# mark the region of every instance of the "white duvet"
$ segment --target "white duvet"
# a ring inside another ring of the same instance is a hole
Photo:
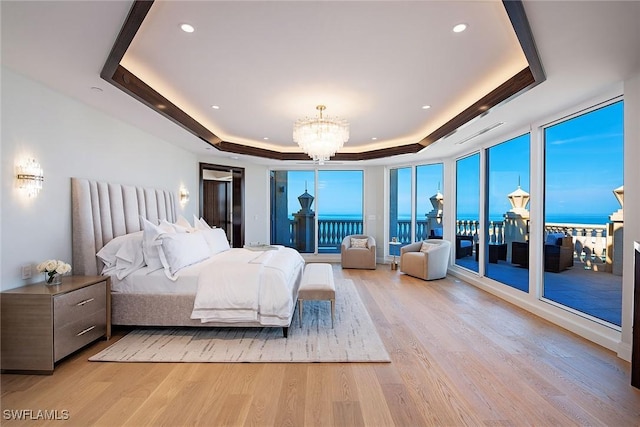
[[[296,282],[295,278],[304,267],[304,260],[296,250],[279,246],[276,250],[258,252],[245,249],[230,250],[216,255],[216,262],[209,263],[200,271],[197,281],[197,290],[191,319],[199,319],[203,322],[258,322],[266,326],[282,325],[284,320],[289,320],[294,310],[293,287]]]

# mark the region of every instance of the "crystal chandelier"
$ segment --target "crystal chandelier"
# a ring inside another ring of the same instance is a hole
[[[349,138],[349,125],[347,121],[342,119],[327,117],[323,117],[323,111],[327,108],[323,105],[319,105],[315,108],[319,111],[319,117],[299,119],[294,123],[293,132],[293,139],[300,147],[303,151],[320,164],[323,164],[340,149]]]

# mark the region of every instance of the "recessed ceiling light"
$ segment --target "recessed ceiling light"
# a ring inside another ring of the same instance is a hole
[[[212,110],[213,109],[216,109],[217,110],[221,108],[217,105],[211,105]]]
[[[420,108],[427,110],[425,109],[428,109],[432,107],[429,105],[424,105]]]
[[[263,137],[263,140],[269,140],[269,137]]]
[[[372,137],[371,140],[375,141],[376,139],[377,141],[377,137]]]
[[[467,24],[463,23],[462,23],[455,25],[453,28],[453,32],[458,33],[465,31],[467,28]]]
[[[192,25],[185,23],[184,23],[180,25],[181,30],[187,33],[192,33],[196,30],[195,29]]]

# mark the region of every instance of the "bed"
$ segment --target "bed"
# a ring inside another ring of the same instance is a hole
[[[258,251],[241,248],[229,248],[223,231],[219,229],[208,229],[195,218],[190,228],[176,211],[176,195],[168,191],[72,178],[72,233],[74,274],[81,275],[109,274],[112,282],[112,325],[152,326],[239,327],[282,327],[285,338],[295,310],[298,290],[304,267],[304,260],[294,249],[277,246]],[[158,267],[145,256],[157,245],[163,267]],[[127,269],[110,263],[117,251],[118,263],[126,261]],[[143,246],[146,263],[142,262],[138,247],[141,241]],[[203,258],[204,247],[209,247],[210,253]],[[189,263],[199,257],[193,253],[198,253],[201,260]],[[152,241],[153,234],[150,229],[158,233]]]

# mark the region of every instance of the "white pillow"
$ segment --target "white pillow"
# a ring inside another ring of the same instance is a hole
[[[162,229],[169,230],[169,232],[184,233],[188,233],[191,229],[191,227],[188,229],[180,225],[176,224],[169,223],[167,220],[163,220],[160,222],[160,226]]]
[[[195,230],[184,216],[180,215],[179,215],[176,221],[175,225],[182,227],[190,232],[194,231]]]
[[[166,227],[156,226],[141,216],[140,217],[142,222],[143,234],[143,240],[142,245],[144,261],[150,271],[154,271],[163,268],[158,251],[158,245],[161,243],[156,240],[161,235],[174,232]]]
[[[230,249],[229,243],[224,229],[220,228],[213,228],[215,229],[199,230],[194,234],[202,234],[205,239],[208,246],[210,250],[210,255],[214,255],[216,254]]]
[[[206,230],[210,229],[215,228],[208,225],[206,221],[201,217],[202,218],[199,218],[194,215],[194,229],[199,230]]]
[[[368,248],[368,238],[351,238],[350,241],[350,247],[353,248]]]
[[[169,279],[173,280],[177,279],[176,273],[183,268],[197,263],[209,257],[209,247],[204,237],[201,233],[174,233],[172,234],[164,234],[158,237],[161,244],[158,247],[159,256],[166,275]]]
[[[142,236],[142,231],[131,233],[125,235],[119,236],[113,239],[100,249],[96,255],[104,264],[106,269],[115,265],[116,261],[116,254],[125,243],[130,239]]]
[[[121,280],[123,279],[135,271],[145,266],[143,250],[142,247],[143,234],[141,231],[136,237],[128,240],[125,243],[116,254],[116,262],[114,267],[114,271],[117,278]]]
[[[440,245],[426,242],[422,242],[420,252],[426,253],[433,249],[438,247]]]

